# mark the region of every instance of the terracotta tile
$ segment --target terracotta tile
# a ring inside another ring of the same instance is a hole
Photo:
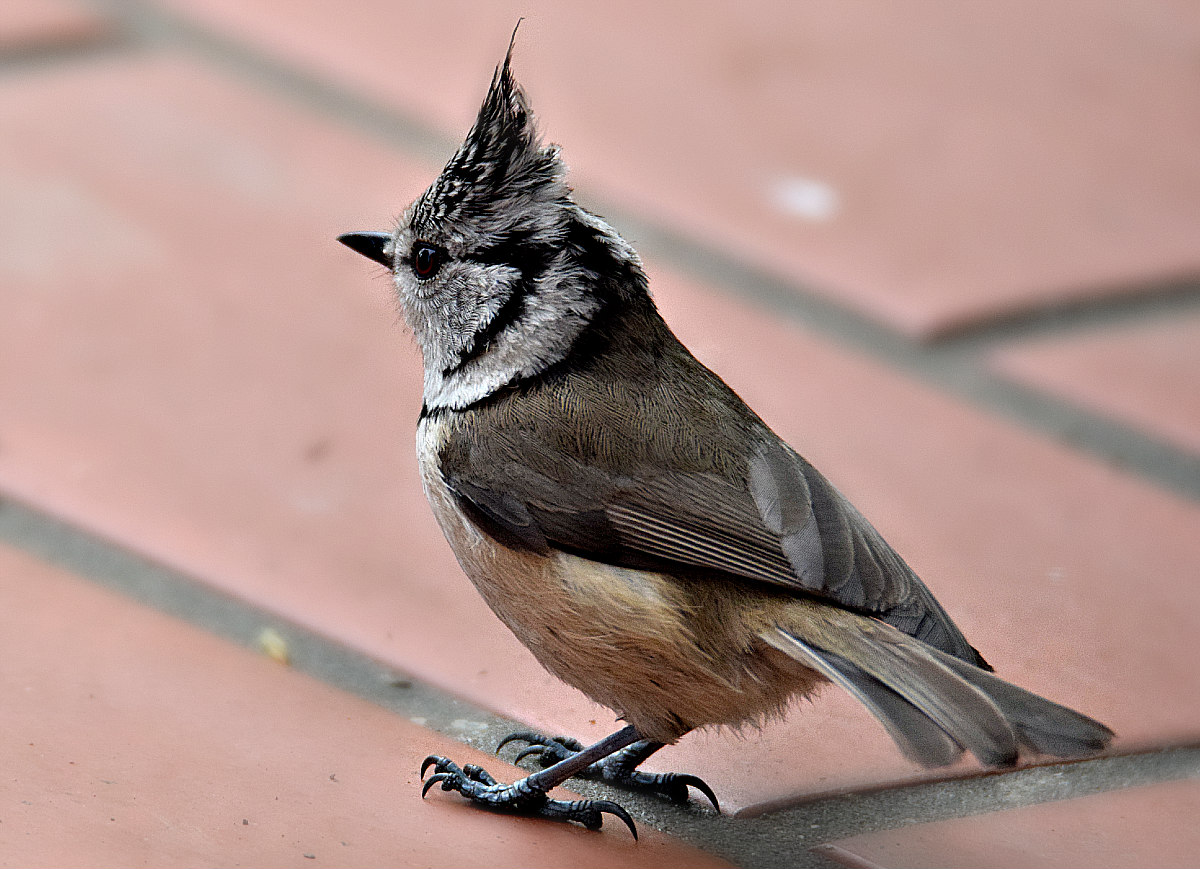
[[[1200,104],[1194,98],[1194,58],[1200,47],[1200,9],[1189,2],[1057,4],[911,4],[865,8],[854,4],[742,2],[734,16],[721,4],[412,3],[399,10],[389,0],[367,0],[344,9],[312,0],[169,0],[169,4],[237,38],[426,120],[453,138],[464,134],[517,16],[524,15],[515,64],[551,139],[562,143],[582,187],[918,336],[1031,307],[1129,291],[1200,268],[1200,167],[1191,144],[1200,139]]]
[[[1107,329],[1084,335],[1046,339],[1007,347],[994,353],[991,366],[1005,376],[1147,431],[1149,435],[1175,444],[1184,449],[1200,453],[1200,328],[1200,317],[1192,317]]]
[[[0,262],[0,488],[475,701],[550,731],[594,737],[614,728],[612,716],[545,674],[490,613],[458,570],[424,504],[412,459],[412,428],[419,402],[419,364],[377,269],[331,241],[340,230],[381,226],[424,186],[434,169],[413,165],[321,122],[178,62],[105,64],[0,88],[0,109],[11,133],[0,140],[0,168],[20,195]],[[1197,737],[1200,692],[1189,657],[1200,611],[1200,588],[1188,580],[1200,559],[1199,508],[1003,424],[809,336],[655,269],[655,296],[684,339],[863,508],[922,574],[1004,676],[1104,719],[1121,733],[1123,748]],[[919,778],[864,711],[836,691],[744,741],[729,735],[692,736],[656,764],[704,775],[731,809]],[[45,118],[41,106],[72,98],[77,110]]]
[[[619,824],[599,836],[578,828],[475,811],[451,794],[432,793],[422,804],[418,768],[430,750],[494,767],[497,774],[518,774],[513,768],[280,665],[35,562],[9,549],[0,548],[0,678],[8,688],[0,719],[6,743],[0,845],[0,866],[164,866],[173,865],[284,866],[562,866],[727,865],[650,829],[637,844]]]
[[[1193,867],[1200,852],[1200,829],[1194,821],[1200,814],[1200,780],[1187,780],[1135,788],[1018,809],[858,836],[814,850],[844,865],[858,869],[868,866],[895,868],[940,865],[979,869],[996,866],[1011,869],[1052,869],[1056,867]]]
[[[86,6],[66,0],[5,0],[3,13],[0,17],[0,52],[37,47],[59,46],[90,41],[104,35],[107,29],[104,19]]]

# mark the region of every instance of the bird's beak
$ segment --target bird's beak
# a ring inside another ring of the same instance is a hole
[[[367,232],[342,233],[337,240],[357,252],[385,266],[389,269],[393,269],[393,260],[391,254],[385,250],[391,240],[391,236],[385,232]]]

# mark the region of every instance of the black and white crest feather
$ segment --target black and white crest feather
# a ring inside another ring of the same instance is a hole
[[[498,216],[520,216],[512,211],[531,197],[536,201],[556,195],[565,198],[570,192],[561,183],[565,170],[554,147],[542,147],[524,93],[513,77],[511,63],[513,47],[511,42],[504,61],[496,71],[473,128],[438,178],[418,203],[413,222],[418,226],[424,221],[452,218],[460,220],[488,219]]]

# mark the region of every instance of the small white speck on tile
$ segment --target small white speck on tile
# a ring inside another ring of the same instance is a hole
[[[841,201],[837,190],[830,185],[817,179],[791,175],[775,176],[769,181],[767,191],[769,201],[776,210],[786,215],[817,223],[829,222],[835,217],[840,209]]]

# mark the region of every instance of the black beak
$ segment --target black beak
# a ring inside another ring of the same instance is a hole
[[[354,232],[338,236],[337,240],[357,252],[385,266],[389,269],[393,268],[393,258],[385,249],[391,240],[391,235],[381,232]]]

